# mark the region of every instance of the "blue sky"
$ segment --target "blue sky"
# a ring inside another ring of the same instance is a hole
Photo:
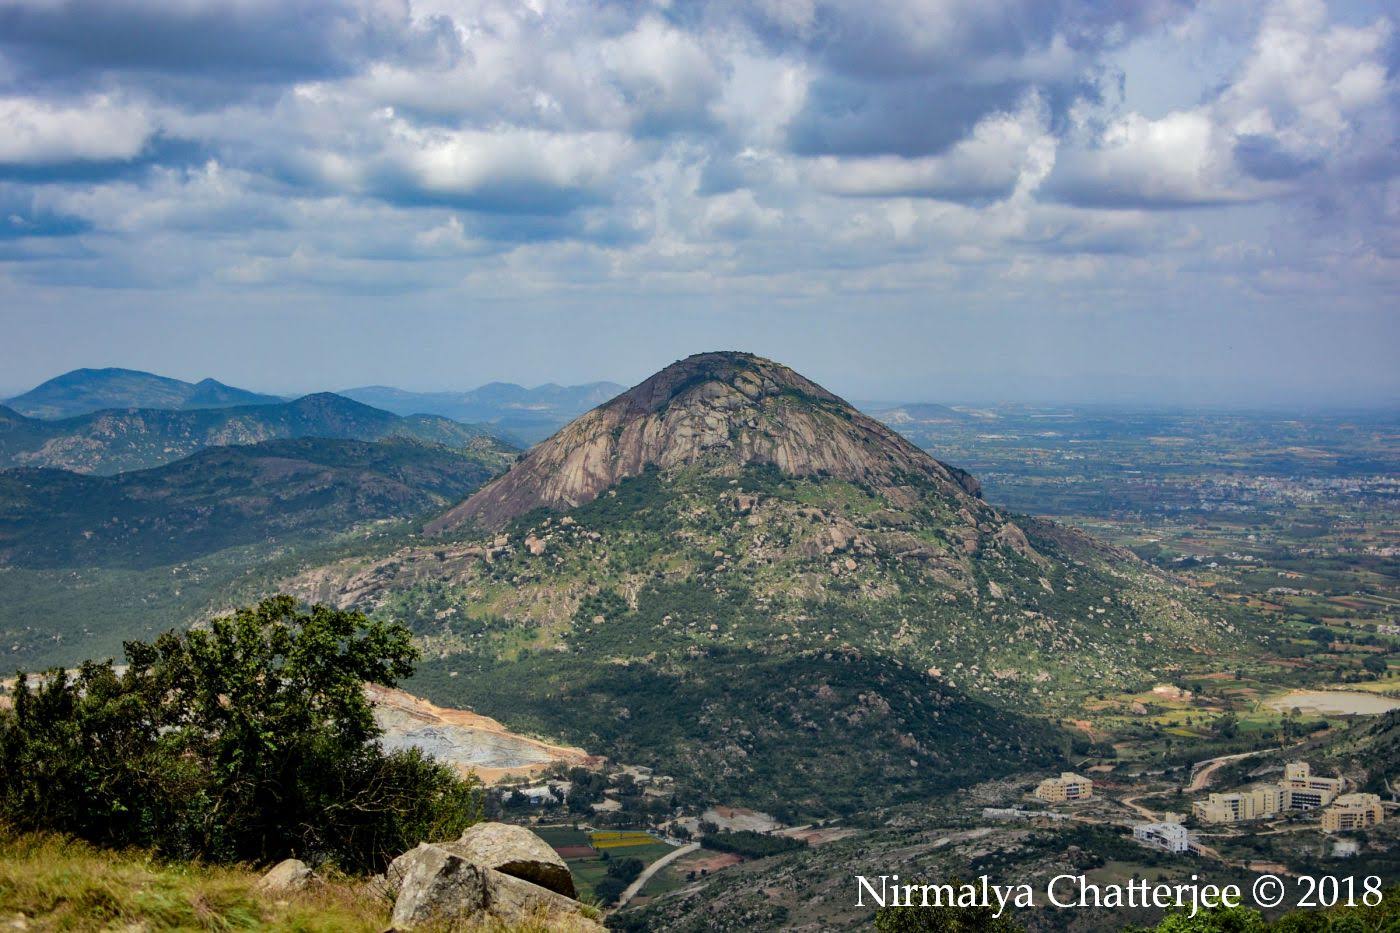
[[[123,365],[286,392],[380,382],[421,389],[466,388],[487,381],[633,381],[691,351],[733,347],[773,355],[850,397],[1239,404],[1392,404],[1400,399],[1400,331],[1399,24],[1386,3],[1021,0],[752,0],[744,3],[449,0],[0,0],[0,390],[18,390],[75,365]]]

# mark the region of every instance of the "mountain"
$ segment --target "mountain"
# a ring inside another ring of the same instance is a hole
[[[106,410],[59,420],[32,419],[0,406],[0,467],[48,467],[102,475],[147,468],[179,460],[207,447],[255,443],[276,438],[313,437],[372,440],[401,436],[463,449],[505,455],[508,448],[482,428],[435,416],[401,417],[327,392],[275,404],[181,411],[158,409]]]
[[[254,543],[273,544],[313,532],[338,532],[359,522],[413,517],[440,508],[474,489],[504,466],[499,452],[455,450],[406,438],[391,438],[379,443],[318,438],[299,438],[206,449],[175,463],[105,478],[52,469],[0,470],[0,567],[54,568],[77,567],[145,568],[194,559],[221,549]]]
[[[21,395],[8,400],[5,404],[16,412],[30,417],[52,419],[71,417],[105,409],[128,408],[183,410],[283,403],[284,399],[229,386],[212,379],[192,383],[139,371],[116,368],[77,369],[52,379]]]
[[[338,394],[399,414],[436,414],[462,421],[488,423],[507,435],[534,442],[546,437],[571,419],[621,392],[624,387],[607,381],[574,386],[544,385],[530,389],[515,384],[495,382],[467,392],[418,393],[385,386],[369,386],[344,390]]]
[[[386,556],[340,560],[296,575],[286,585],[302,596],[365,609],[409,624],[430,650],[413,689],[438,703],[473,706],[515,728],[550,735],[610,757],[657,767],[708,800],[741,803],[802,818],[869,808],[1029,767],[1051,767],[1072,741],[1057,725],[1094,692],[1149,686],[1203,655],[1226,657],[1249,639],[1222,609],[1120,550],[1059,525],[1004,513],[981,500],[977,483],[786,367],[745,353],[709,353],[682,360],[582,417],[532,450],[503,475],[425,526],[438,542],[407,545]]]
[[[431,532],[475,522],[493,528],[536,508],[565,509],[587,503],[623,479],[641,474],[648,467],[667,470],[717,459],[730,467],[772,465],[788,475],[819,476],[890,488],[915,475],[962,505],[975,504],[978,486],[968,474],[934,460],[895,433],[788,368],[747,354],[711,353],[694,356],[669,367],[580,418],[525,456],[519,466],[429,526]]]

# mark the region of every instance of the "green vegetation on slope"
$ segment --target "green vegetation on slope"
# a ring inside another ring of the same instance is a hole
[[[275,545],[308,533],[336,532],[365,521],[414,517],[443,507],[473,490],[501,468],[501,457],[495,453],[453,449],[399,437],[380,442],[303,438],[207,449],[175,463],[107,478],[49,469],[0,470],[0,565],[34,568],[95,567],[142,569],[194,559],[226,548],[251,544]]]
[[[1025,521],[1029,545],[1009,534],[968,551],[966,526],[937,491],[911,476],[898,493],[826,478],[791,478],[768,466],[715,471],[703,464],[631,477],[565,517],[540,511],[522,516],[505,529],[506,548],[485,549],[462,539],[323,569],[301,592],[318,599],[353,590],[360,608],[409,624],[432,660],[423,667],[414,689],[443,704],[467,704],[518,727],[557,736],[620,760],[653,765],[709,797],[792,814],[825,815],[906,800],[1018,768],[1052,766],[1072,742],[1038,715],[1046,709],[1072,711],[1088,691],[1111,685],[1145,687],[1203,651],[1227,651],[1228,621],[1206,617],[1199,602],[1139,562],[1065,529]]]

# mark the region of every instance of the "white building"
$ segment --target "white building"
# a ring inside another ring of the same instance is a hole
[[[1144,846],[1174,853],[1184,853],[1190,850],[1190,835],[1184,826],[1177,822],[1140,823],[1133,827],[1133,838]]]

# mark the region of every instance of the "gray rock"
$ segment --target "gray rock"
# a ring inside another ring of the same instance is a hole
[[[524,827],[494,822],[483,822],[468,828],[461,838],[449,848],[473,864],[491,868],[504,874],[528,881],[569,898],[577,898],[577,893],[570,871],[562,857],[538,836]]]
[[[297,859],[285,859],[270,870],[256,883],[256,890],[265,893],[282,893],[300,890],[308,886],[314,878],[314,873],[305,863]]]
[[[532,883],[471,862],[448,846],[423,844],[395,860],[400,867],[400,884],[391,920],[395,929],[407,930],[423,925],[465,920],[480,924],[497,923],[506,924],[537,923],[551,930],[602,931],[602,925],[584,915],[582,907],[578,902]]]

